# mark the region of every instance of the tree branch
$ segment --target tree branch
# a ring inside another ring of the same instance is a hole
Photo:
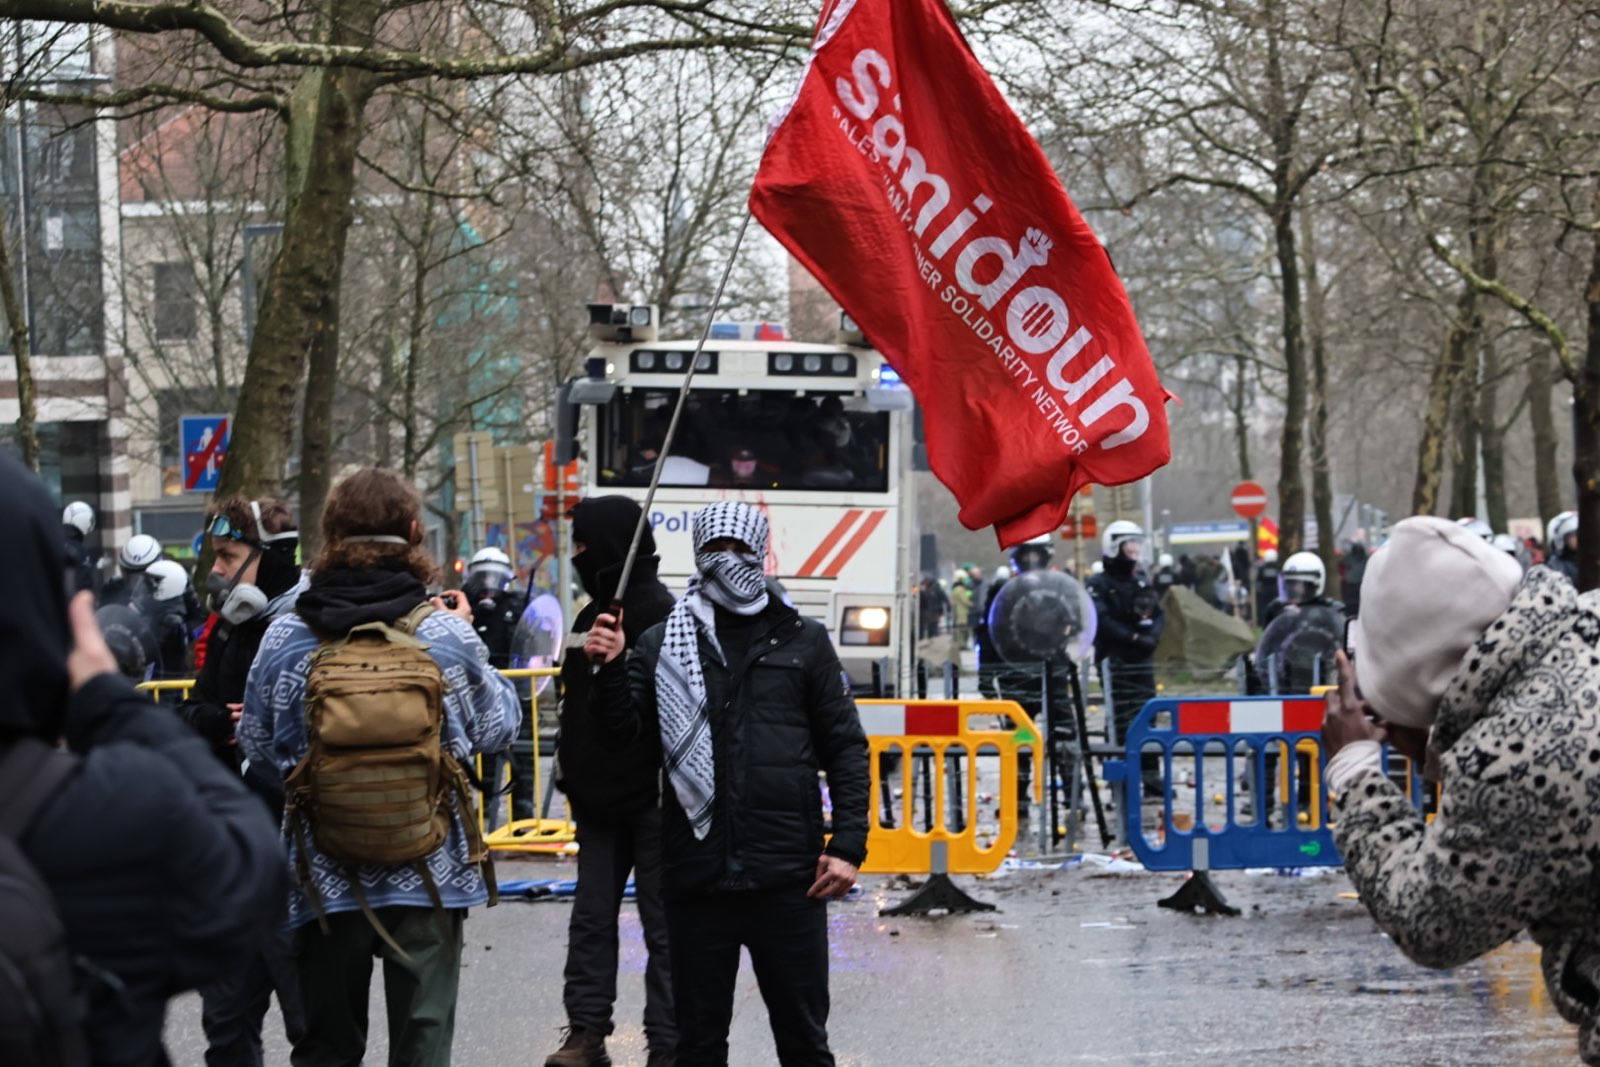
[[[420,52],[307,42],[268,42],[248,36],[218,8],[202,0],[189,3],[139,3],[126,0],[0,0],[0,18],[94,24],[141,35],[185,30],[200,35],[225,59],[245,69],[281,66],[346,67],[399,76],[462,79],[521,74],[558,74],[647,53],[724,48],[785,47],[794,43],[796,35],[781,31],[699,35],[685,38],[645,38],[613,46],[584,50],[573,47],[562,32],[552,32],[547,43],[534,51],[476,58],[448,59]],[[673,13],[708,14],[705,0],[649,0],[648,4],[634,2],[606,4],[601,7],[642,6]],[[733,20],[711,14],[715,21],[726,23]]]
[[[20,98],[33,103],[103,110],[128,108],[142,103],[181,103],[201,106],[213,111],[231,113],[249,113],[269,111],[282,115],[287,111],[287,100],[278,94],[261,93],[243,97],[224,97],[202,91],[169,84],[152,83],[134,88],[105,93],[76,94],[25,90],[17,94]]]

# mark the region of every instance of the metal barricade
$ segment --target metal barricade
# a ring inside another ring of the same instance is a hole
[[[1153,700],[1146,704],[1127,731],[1125,760],[1106,762],[1105,779],[1120,784],[1126,839],[1147,870],[1194,872],[1179,893],[1159,903],[1164,907],[1238,915],[1210,882],[1208,870],[1271,867],[1337,866],[1341,861],[1327,825],[1325,793],[1302,791],[1295,752],[1303,742],[1318,746],[1325,703],[1320,698],[1228,697]],[[1158,761],[1163,793],[1154,831],[1141,825],[1145,798],[1144,772],[1152,758]],[[1174,772],[1175,763],[1185,770],[1181,780]],[[1319,746],[1311,763],[1321,763]],[[1280,795],[1279,774],[1287,785]],[[1278,799],[1276,813],[1268,806]]]
[[[1139,861],[1149,870],[1194,872],[1179,894],[1160,902],[1164,907],[1237,915],[1206,876],[1210,869],[1334,867],[1342,863],[1332,836],[1323,779],[1324,762],[1320,734],[1325,707],[1322,696],[1242,697],[1157,699],[1146,704],[1128,731],[1125,759],[1106,762],[1105,780],[1119,785],[1127,840]],[[1153,828],[1144,826],[1146,792],[1141,769],[1157,759],[1163,792]],[[1414,804],[1423,808],[1422,780],[1406,764],[1398,772]],[[1390,767],[1391,752],[1385,749],[1385,767]]]
[[[989,873],[997,869],[1018,839],[1018,774],[1024,749],[1032,762],[1031,789],[1035,805],[1042,801],[1041,740],[1033,722],[1016,702],[979,700],[861,700],[856,703],[869,748],[870,782],[868,854],[863,873],[927,874],[929,880],[915,896],[883,914],[923,914],[935,910],[990,910],[990,906],[974,901],[950,882],[949,875]],[[998,768],[997,800],[999,815],[992,839],[984,840],[979,817],[979,759],[995,758]],[[900,780],[901,813],[895,814],[885,768]],[[920,819],[913,816],[918,795],[923,805]],[[924,787],[919,794],[914,779],[920,773]]]
[[[492,851],[533,853],[561,853],[575,850],[575,823],[569,818],[549,819],[549,799],[546,793],[535,697],[533,737],[527,742],[519,740],[512,745],[532,745],[532,799],[536,816],[526,819],[512,819],[513,799],[503,791],[504,782],[484,783],[485,790],[479,812],[480,825],[486,843]],[[513,680],[559,677],[560,668],[520,668],[501,670],[502,675]],[[493,830],[489,829],[488,809],[491,797],[505,805],[504,820]],[[477,768],[481,781],[483,772],[482,754],[477,757]],[[503,764],[509,773],[509,764]]]
[[[153,701],[160,702],[165,694],[177,692],[179,701],[186,699],[197,681],[191,677],[186,679],[171,679],[139,683],[135,686],[139,691],[149,693]]]

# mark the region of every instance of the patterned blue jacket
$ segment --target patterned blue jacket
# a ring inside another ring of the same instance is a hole
[[[463,762],[474,753],[504,749],[514,738],[522,715],[514,685],[488,666],[488,651],[469,623],[449,613],[436,611],[425,618],[416,632],[442,670],[446,681],[444,741],[447,751]],[[266,632],[248,678],[238,736],[247,760],[273,764],[285,778],[309,750],[303,703],[310,660],[319,640],[301,616],[292,614],[275,621]],[[426,859],[446,909],[466,908],[487,903],[487,891],[478,868],[469,863],[465,834],[458,814],[453,814],[453,827],[444,844]],[[398,905],[432,908],[425,883],[411,867],[365,866],[357,871],[365,897],[372,908]],[[326,858],[310,844],[310,871],[324,908],[330,913],[360,910],[344,867]],[[293,928],[315,919],[316,913],[303,889],[291,889],[287,926]],[[292,871],[297,860],[295,843],[285,833],[284,844]]]

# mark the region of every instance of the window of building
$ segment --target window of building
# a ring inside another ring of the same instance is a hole
[[[183,263],[160,263],[154,265],[154,279],[152,312],[155,340],[160,341],[185,341],[194,339],[197,326],[197,314],[193,275]]]

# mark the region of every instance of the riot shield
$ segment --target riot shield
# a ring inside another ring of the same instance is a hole
[[[1254,664],[1257,675],[1268,692],[1286,694],[1311,692],[1312,686],[1334,684],[1337,679],[1334,657],[1343,639],[1345,617],[1341,611],[1329,605],[1315,603],[1308,605],[1289,605],[1264,631],[1254,654]]]
[[[519,668],[548,668],[554,666],[563,642],[565,630],[560,604],[552,593],[535,591],[517,624],[512,639],[512,666]],[[534,679],[533,693],[541,693],[551,680],[548,676]]]
[[[1026,571],[1007,580],[996,595],[987,618],[990,639],[1000,656],[1011,664],[1063,663],[1081,660],[1091,654],[1096,626],[1094,606],[1084,586],[1069,575],[1055,571]]]

